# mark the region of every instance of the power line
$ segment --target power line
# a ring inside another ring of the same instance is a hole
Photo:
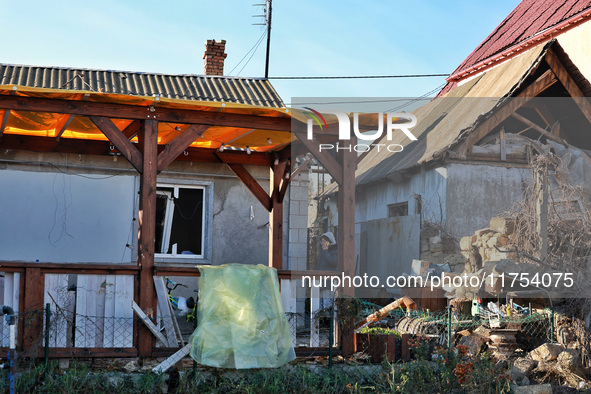
[[[251,52],[252,51],[259,46],[261,41],[262,41],[266,34],[266,31],[263,31],[263,32],[259,38],[255,43],[253,46],[243,57],[236,65],[228,74],[228,75],[232,75],[232,73],[246,58]]]
[[[395,75],[361,76],[286,76],[272,77],[268,77],[268,79],[330,79],[367,79],[390,78],[410,78],[433,77],[446,77],[451,74],[409,74],[407,75]]]

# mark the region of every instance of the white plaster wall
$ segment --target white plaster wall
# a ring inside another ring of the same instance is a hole
[[[135,190],[135,180],[134,176],[69,175],[59,172],[37,172],[2,170],[0,174],[0,260],[81,263],[87,262],[116,263],[130,263],[132,250],[126,247],[126,243],[133,244],[133,240],[137,235],[133,233],[134,198],[137,194]]]
[[[447,168],[448,173],[447,192],[447,215],[446,226],[456,238],[473,234],[475,230],[481,229],[489,226],[491,218],[500,215],[511,207],[513,203],[520,200],[524,189],[523,184],[531,180],[531,170],[524,167],[520,168],[469,164],[450,164]]]

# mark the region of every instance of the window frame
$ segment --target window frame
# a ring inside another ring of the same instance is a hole
[[[203,189],[202,236],[202,254],[198,255],[190,255],[161,253],[155,249],[154,253],[154,259],[156,263],[194,264],[198,261],[198,264],[211,264],[212,248],[213,212],[213,189],[214,181],[209,181],[185,179],[164,178],[158,178],[157,187],[157,194],[159,188],[188,189]],[[172,226],[172,216],[170,219],[170,225],[169,232]]]

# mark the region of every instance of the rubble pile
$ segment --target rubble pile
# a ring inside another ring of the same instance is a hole
[[[449,264],[450,267],[453,272],[460,273],[464,271],[465,259],[461,254],[455,252],[457,247],[452,238],[440,235],[440,230],[433,226],[425,225],[421,230],[420,249],[421,247],[420,260],[427,261],[432,264],[437,265]]]
[[[498,261],[507,259],[512,260],[517,260],[517,254],[511,244],[511,236],[514,232],[515,226],[514,220],[509,218],[493,217],[488,228],[478,230],[472,235],[461,238],[460,243],[461,254],[466,261],[465,268],[466,272],[473,273],[482,268],[486,262],[493,261]]]

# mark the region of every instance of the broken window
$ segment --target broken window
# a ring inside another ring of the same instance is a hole
[[[402,202],[404,203],[400,203],[392,204],[388,205],[388,217],[395,217],[408,216],[408,202]]]
[[[204,199],[204,188],[195,186],[162,185],[158,185],[157,190],[156,215],[156,234],[155,238],[156,244],[155,251],[157,255],[173,257],[203,257],[204,253],[205,208]]]

